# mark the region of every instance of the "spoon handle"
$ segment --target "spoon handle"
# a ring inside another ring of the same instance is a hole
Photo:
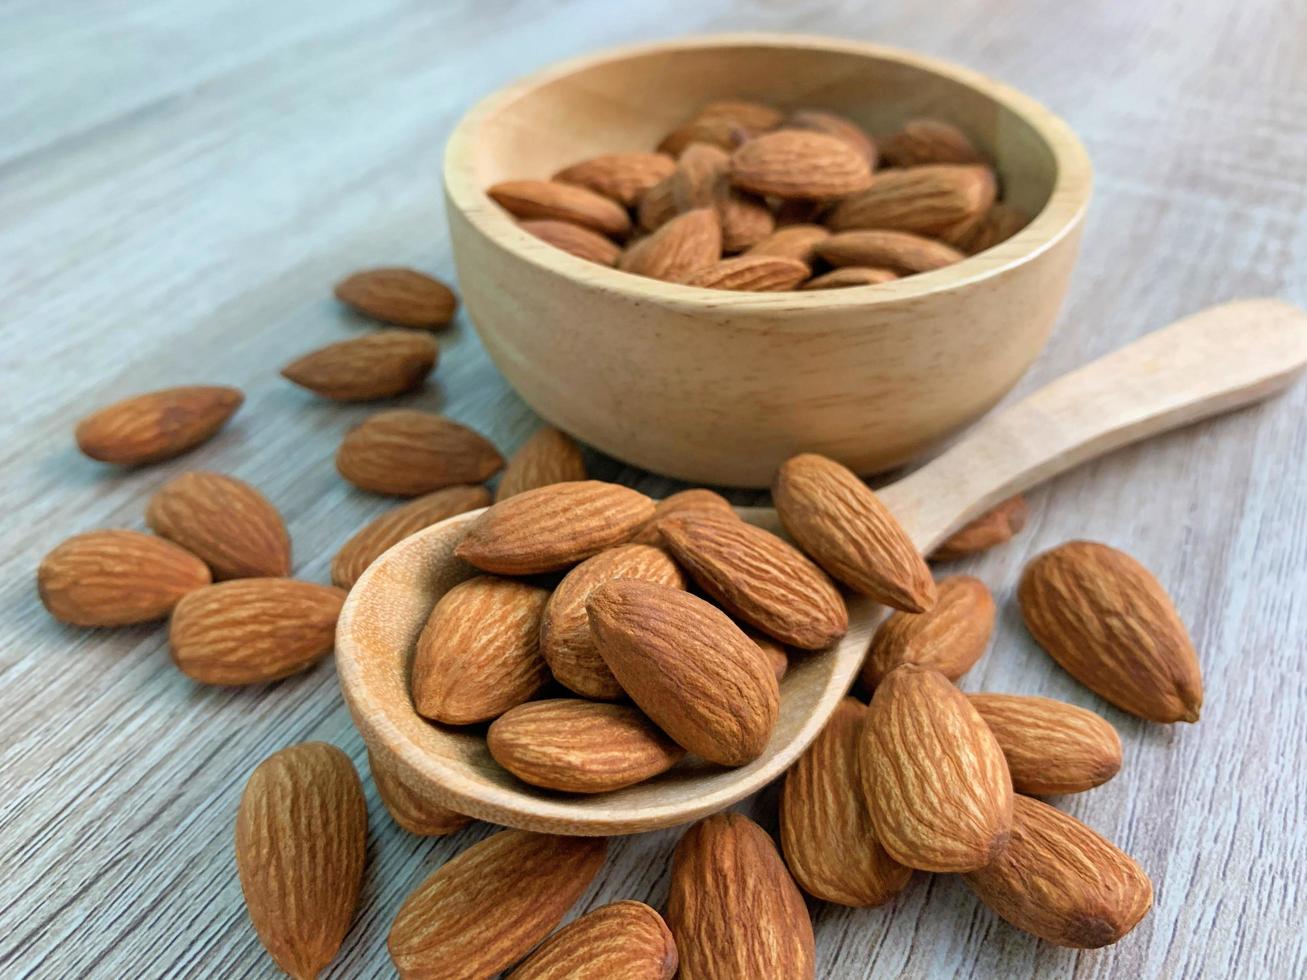
[[[983,420],[956,444],[907,477],[878,492],[924,554],[958,528],[1002,500],[1081,463],[1138,440],[1267,398],[1289,386],[1307,363],[1307,313],[1279,300],[1259,299],[1221,304],[1180,320],[1052,382],[1006,410]]]

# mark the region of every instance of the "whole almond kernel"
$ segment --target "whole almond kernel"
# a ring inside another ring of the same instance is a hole
[[[280,968],[298,980],[314,979],[332,961],[348,931],[358,904],[366,854],[368,813],[360,781],[349,758],[336,747],[320,742],[308,742],[285,748],[263,761],[252,773],[242,795],[236,821],[235,844],[236,861],[246,907],[260,940]]]
[[[442,327],[449,323],[457,309],[458,299],[449,287],[433,277],[409,268],[389,267],[365,270],[351,275],[337,284],[334,289],[334,297],[356,312],[372,319],[399,326],[432,329]]]
[[[776,230],[766,238],[748,249],[745,255],[766,255],[797,260],[811,265],[816,258],[815,245],[829,236],[831,232],[823,226],[814,224],[801,223],[787,225]]]
[[[836,269],[807,281],[800,287],[804,290],[822,290],[877,285],[899,279],[898,275],[890,269],[849,266]]]
[[[735,516],[734,508],[725,498],[713,491],[703,488],[693,488],[670,495],[657,502],[653,516],[632,539],[633,543],[660,545],[664,542],[657,526],[662,519],[673,514],[687,511],[708,510],[728,515]]]
[[[672,198],[677,210],[681,212],[710,207],[718,208],[729,191],[728,177],[731,156],[717,147],[702,143],[696,143],[686,148],[678,160],[675,170],[670,178]]]
[[[1099,948],[1119,941],[1134,928],[1152,906],[1152,882],[1134,860],[1078,820],[1040,801],[1017,795],[1011,837],[1007,848],[989,866],[963,876],[963,880],[991,910],[1014,926],[1056,945],[1072,948]]]
[[[512,180],[499,183],[488,189],[489,196],[511,214],[520,219],[543,219],[567,221],[610,236],[623,236],[630,231],[631,224],[625,209],[609,198],[582,187],[556,181],[530,180]]]
[[[892,607],[911,612],[925,612],[935,603],[936,589],[928,567],[902,527],[870,488],[845,466],[819,454],[807,453],[792,457],[780,467],[772,487],[773,499],[783,526],[805,552],[833,576],[858,591]]]
[[[700,119],[729,119],[752,133],[763,133],[775,128],[781,124],[784,118],[783,114],[773,106],[758,101],[741,99],[721,99],[705,103],[700,109],[695,118]]]
[[[936,670],[953,682],[961,677],[977,662],[987,648],[993,629],[996,613],[995,604],[989,591],[981,581],[969,576],[953,576],[937,582],[937,601],[929,611],[922,613],[895,612],[882,622],[874,635],[860,674],[861,681],[868,690],[874,689],[890,671],[906,662]]]
[[[711,206],[688,211],[663,223],[651,235],[630,247],[619,261],[619,268],[631,273],[671,282],[683,282],[700,270],[714,264],[721,258],[722,236],[720,220],[716,211]]]
[[[955,532],[933,551],[929,557],[933,560],[953,560],[997,546],[1009,540],[1024,527],[1028,518],[1028,504],[1021,494],[1009,498]]]
[[[966,219],[985,213],[995,200],[996,182],[992,169],[982,165],[939,164],[879,172],[867,189],[842,200],[832,212],[828,223],[834,231],[865,230],[893,230],[925,235],[935,235]]]
[[[497,503],[474,520],[455,549],[455,555],[482,570],[510,575],[521,575],[560,570],[628,540],[653,514],[654,504],[646,495],[616,484],[589,480],[554,484],[524,492]]]
[[[548,668],[539,651],[540,619],[549,596],[548,590],[522,582],[490,576],[477,576],[455,585],[437,601],[417,642],[412,666],[411,691],[419,715],[450,725],[465,725],[489,720],[530,699],[548,680]]]
[[[764,240],[775,231],[775,217],[763,199],[730,187],[718,207],[722,227],[723,251],[729,253],[742,252]]]
[[[177,666],[192,679],[207,684],[234,685],[261,683],[284,678],[307,668],[333,650],[336,624],[346,593],[340,589],[284,578],[250,578],[219,583],[189,593],[174,609],[169,634],[172,657]]]
[[[769,292],[794,290],[808,277],[810,270],[806,264],[795,260],[763,255],[745,255],[723,260],[700,271],[687,280],[687,285],[703,288],[743,291],[760,291]]]
[[[339,550],[332,561],[331,576],[333,584],[344,589],[350,589],[362,574],[378,557],[395,544],[420,530],[462,513],[488,506],[492,500],[489,491],[482,485],[455,485],[434,491],[387,510],[354,534]]]
[[[637,214],[640,227],[648,231],[654,231],[679,213],[674,198],[672,187],[672,175],[642,193],[637,208]]]
[[[38,592],[43,605],[57,620],[74,625],[93,627],[121,626],[165,618],[184,596],[211,583],[210,570],[198,557],[178,546],[155,536],[128,530],[98,530],[77,535],[62,542],[42,559],[37,575]]]
[[[855,148],[868,162],[871,168],[875,167],[879,155],[875,141],[855,122],[839,114],[821,110],[799,110],[788,116],[783,125],[783,129],[794,129],[822,133],[842,140]]]
[[[498,763],[528,784],[564,792],[595,793],[612,791],[644,781],[671,768],[684,757],[685,751],[635,708],[623,705],[598,703],[583,699],[549,699],[522,704],[507,711],[491,724],[486,736],[489,752]]]
[[[853,266],[889,269],[901,275],[909,275],[932,271],[962,261],[966,256],[956,249],[942,242],[905,232],[882,230],[840,232],[830,236],[814,246],[816,252],[824,260],[835,266]]]
[[[1055,795],[1085,791],[1106,782],[1118,772],[1122,763],[1122,746],[1116,730],[1097,714],[1071,704],[1041,697],[987,693],[968,695],[971,703],[992,731],[1004,753],[1016,792],[1031,795]]]
[[[500,501],[524,491],[563,482],[583,481],[587,477],[581,450],[569,436],[552,427],[546,426],[539,429],[528,438],[511,457],[496,489],[495,500]]]
[[[841,638],[848,630],[848,613],[842,596],[823,572],[795,548],[776,535],[730,515],[704,511],[683,511],[662,519],[658,526],[671,552],[699,585],[737,618],[788,645],[806,649],[821,649]]]
[[[918,118],[907,121],[902,128],[881,143],[881,153],[887,165],[898,167],[914,167],[932,164],[966,164],[983,162],[983,158],[965,134],[958,127],[938,119]]]
[[[682,590],[632,579],[619,579],[603,584],[592,592],[586,608],[600,653],[622,687],[653,722],[685,748],[706,760],[730,766],[743,765],[760,756],[766,746],[779,714],[779,689],[772,669],[753,642],[721,610]]]
[[[720,980],[724,978],[766,978],[770,980],[813,980],[815,955],[812,923],[803,899],[766,831],[740,813],[728,812],[709,817],[692,826],[679,841],[673,857],[666,917],[678,947],[680,980]]]
[[[580,563],[565,576],[550,597],[541,621],[540,649],[555,678],[566,687],[586,697],[601,700],[619,700],[626,694],[600,655],[589,626],[586,604],[592,592],[605,582],[620,578],[633,578],[678,588],[685,588],[685,577],[665,551],[648,545],[630,544],[608,549]]]
[[[245,396],[238,389],[224,386],[188,386],[161,390],[131,397],[109,405],[82,419],[75,428],[76,441],[82,453],[96,460],[122,465],[133,465],[171,458],[181,454],[212,437],[242,404]]]
[[[1001,748],[979,714],[947,678],[938,672],[907,663],[888,674],[875,691],[864,726],[860,755],[860,769],[868,810],[878,839],[892,858],[909,867],[936,872],[966,872],[991,863],[1007,844],[1012,822],[1012,785]]]
[[[156,534],[173,541],[202,559],[211,569],[215,580],[289,576],[291,569],[291,541],[278,510],[257,489],[242,481],[226,475],[204,471],[192,471],[178,475],[161,486],[150,499],[146,511],[146,522]]]
[[[518,222],[521,228],[536,237],[579,258],[605,266],[613,266],[622,253],[621,247],[601,234],[590,229],[565,221],[546,219],[535,219]]]
[[[678,959],[674,939],[662,917],[648,905],[634,900],[623,900],[592,910],[558,931],[533,952],[519,967],[507,975],[512,980],[669,980],[676,974]]]
[[[1014,236],[1029,224],[1030,218],[1023,210],[997,201],[983,214],[973,219],[965,220],[940,232],[940,238],[970,255],[977,254],[1003,242]]]
[[[504,459],[491,443],[473,430],[442,416],[409,409],[394,409],[374,414],[347,432],[336,454],[336,468],[346,480],[364,490],[400,496],[417,496],[450,485],[483,482],[504,467]]]
[[[444,836],[455,832],[472,822],[472,818],[425,800],[408,785],[400,774],[390,766],[378,761],[376,756],[369,752],[369,767],[380,798],[394,821],[407,832],[420,836]]]
[[[665,153],[628,152],[603,154],[566,167],[555,174],[553,180],[582,186],[611,198],[626,207],[634,206],[641,195],[656,183],[670,175],[676,168],[676,159]]]
[[[786,199],[793,198],[822,200],[842,197],[862,191],[872,185],[872,169],[866,154],[843,138],[809,130],[782,129],[750,140],[735,150],[730,159],[730,178],[735,186],[752,193]]]
[[[866,907],[884,904],[901,891],[910,881],[912,870],[893,860],[878,841],[863,799],[859,758],[859,749],[867,707],[852,697],[843,698],[820,734],[786,774],[780,802],[780,841],[787,865],[800,886],[813,897],[850,907]]]
[[[1122,551],[1095,542],[1070,541],[1037,557],[1026,566],[1018,590],[1019,604],[1028,629],[1045,651],[1075,679],[1117,707],[1148,720],[1163,723],[1198,720],[1203,694],[1201,671],[1194,648],[1169,596],[1149,571]]]
[[[367,335],[331,344],[303,356],[285,366],[280,374],[294,383],[326,398],[342,401],[368,401],[386,398],[409,391],[421,385],[436,364],[438,350],[436,342],[429,336],[404,330],[382,330]]]
[[[483,840],[448,861],[425,880],[403,903],[389,932],[388,947],[393,962],[403,980],[435,980],[493,976],[521,958],[551,932],[587,887],[603,865],[608,841],[601,837],[570,837],[506,829]]]
[[[779,685],[788,671],[789,659],[784,647],[771,638],[753,631],[745,631],[763,653],[775,676]]]

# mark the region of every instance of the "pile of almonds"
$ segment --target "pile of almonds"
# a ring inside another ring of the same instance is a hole
[[[878,284],[947,266],[1009,239],[1028,223],[1026,214],[999,199],[999,184],[992,166],[958,127],[938,119],[918,118],[878,141],[849,119],[825,110],[805,109],[787,114],[757,101],[714,101],[663,138],[655,151],[608,153],[572,164],[547,179],[516,179],[494,184],[487,193],[531,234],[582,259],[646,277],[699,287],[743,291],[815,290]]]

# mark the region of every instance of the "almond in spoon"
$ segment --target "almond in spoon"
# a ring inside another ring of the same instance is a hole
[[[968,576],[952,576],[937,583],[937,601],[929,611],[922,613],[895,612],[882,622],[874,635],[860,675],[864,687],[873,690],[890,671],[907,662],[936,670],[954,682],[966,673],[984,653],[993,631],[996,609],[991,593],[978,579]]]

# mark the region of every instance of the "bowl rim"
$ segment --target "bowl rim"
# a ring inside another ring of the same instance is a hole
[[[1066,122],[1036,100],[1007,85],[972,69],[901,48],[817,35],[755,32],[701,35],[613,47],[553,64],[481,98],[459,121],[447,142],[444,159],[444,185],[449,220],[456,210],[481,236],[511,255],[583,286],[692,313],[730,304],[733,309],[759,311],[855,311],[944,292],[988,279],[1031,261],[1073,232],[1082,219],[1092,193],[1092,165],[1080,140]],[[799,48],[888,60],[936,74],[980,92],[1022,119],[1044,141],[1055,161],[1055,179],[1046,204],[1024,229],[1003,243],[953,265],[888,283],[842,289],[763,293],[724,291],[655,280],[583,260],[522,230],[510,215],[491,200],[475,174],[475,146],[480,128],[511,103],[558,79],[602,65],[663,52],[713,48],[756,47]]]

